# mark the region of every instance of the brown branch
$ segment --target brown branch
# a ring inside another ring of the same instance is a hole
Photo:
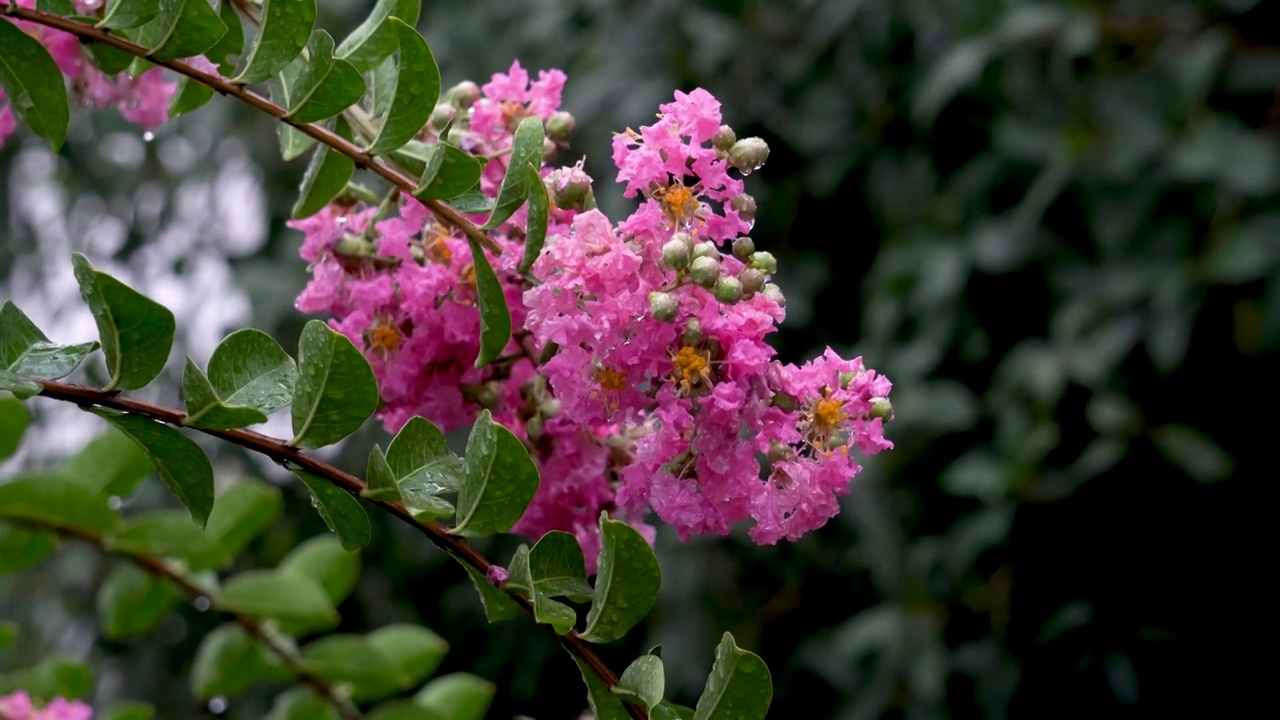
[[[354,496],[376,505],[422,533],[436,546],[475,569],[486,578],[493,564],[468,544],[465,539],[451,534],[448,528],[436,521],[422,522],[413,517],[402,503],[362,498],[362,492],[368,487],[363,480],[334,466],[304,454],[284,441],[247,430],[218,430],[191,428],[263,455],[280,464],[302,469],[333,484]],[[99,407],[128,413],[183,428],[184,413],[128,398],[116,393],[70,384],[39,379],[43,396],[72,403],[85,408]],[[566,650],[582,660],[608,688],[618,685],[618,676],[575,630],[563,635],[557,635],[558,640]],[[645,708],[623,701],[633,720],[648,720]],[[522,596],[508,591],[508,595],[528,613],[533,611],[530,601]],[[555,632],[548,624],[546,629]]]
[[[289,110],[247,89],[243,84],[232,82],[216,74],[199,70],[180,60],[161,60],[153,57],[150,50],[106,30],[40,10],[0,5],[0,13],[70,33],[87,42],[96,42],[112,47],[183,75],[224,95],[233,97],[261,112],[296,129],[337,152],[349,157],[360,167],[377,174],[410,196],[417,190],[417,180],[399,168],[365,151],[336,133],[314,123],[299,123],[288,117]],[[500,255],[503,251],[487,234],[456,210],[439,200],[422,200],[424,204],[435,214],[495,255]]]
[[[223,612],[225,616],[234,621],[278,658],[284,667],[332,705],[344,720],[363,720],[363,715],[355,705],[324,678],[307,671],[301,666],[301,659],[294,650],[278,640],[263,624],[253,617],[232,612]],[[41,524],[32,524],[63,536],[73,538],[94,546],[105,553],[125,558],[146,572],[156,577],[162,578],[178,588],[192,600],[203,599],[216,608],[216,598],[207,590],[173,567],[163,559],[149,555],[120,552],[112,549],[103,536],[84,531],[59,527],[48,527]]]

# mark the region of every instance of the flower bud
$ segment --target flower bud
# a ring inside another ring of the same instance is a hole
[[[697,243],[693,236],[689,233],[681,231],[672,234],[672,240],[678,240],[686,245],[691,255]]]
[[[852,381],[857,378],[860,373],[858,372],[839,372],[838,377],[840,389],[847,390]]]
[[[870,399],[872,406],[870,413],[870,418],[892,419],[893,415],[893,408],[891,403],[888,398],[880,397]]]
[[[767,454],[767,458],[770,464],[785,461],[795,460],[795,452],[791,446],[776,440],[772,440]]]
[[[696,244],[693,249],[692,256],[696,258],[706,257],[714,259],[719,262],[720,252],[714,243],[709,241],[703,241]]]
[[[796,399],[788,394],[780,391],[773,396],[771,400],[772,405],[779,408],[784,411],[789,412],[796,410],[798,406]]]
[[[502,396],[502,384],[496,381],[490,381],[483,386],[479,391],[477,395],[477,403],[481,406],[492,410],[498,406]]]
[[[765,162],[769,154],[768,144],[759,137],[750,137],[735,142],[728,152],[729,163],[745,175],[759,169]]]
[[[457,109],[452,105],[445,103],[439,103],[434,109],[429,120],[429,126],[433,132],[438,133],[442,131],[452,122],[457,118]]]
[[[730,205],[738,214],[741,219],[749,223],[754,222],[756,217],[757,207],[754,197],[746,193],[741,193],[732,199]]]
[[[673,269],[679,271],[687,268],[692,259],[689,245],[680,239],[674,237],[663,245],[662,252],[662,256],[664,264]]]
[[[766,283],[761,293],[766,297],[774,301],[780,308],[786,308],[786,299],[779,286],[773,283]]]
[[[550,116],[545,124],[546,133],[548,137],[555,141],[564,142],[570,138],[576,127],[576,119],[572,114],[566,111],[557,111]]]
[[[713,147],[718,150],[727,152],[736,143],[736,136],[733,130],[729,125],[725,124],[720,126],[719,130],[713,135],[712,140]]]
[[[444,101],[461,109],[470,108],[481,96],[481,89],[475,82],[467,80],[459,83],[450,88],[444,95]]]
[[[335,244],[333,252],[337,255],[349,257],[357,257],[365,255],[373,254],[374,250],[371,243],[356,235],[348,234],[344,234],[339,241]]]
[[[562,404],[560,400],[555,398],[548,398],[540,404],[538,412],[540,416],[547,418],[553,418],[558,416],[562,409]]]
[[[760,271],[750,268],[746,268],[739,274],[738,279],[741,282],[744,292],[749,296],[762,291],[765,285],[765,276]]]
[[[468,131],[458,123],[454,123],[448,129],[445,140],[447,143],[456,147],[461,147],[466,139]]]
[[[774,275],[777,271],[777,262],[775,257],[770,253],[766,251],[756,251],[750,255],[748,263],[751,268],[758,270],[767,275]]]
[[[669,322],[674,320],[679,310],[679,301],[673,294],[665,292],[654,291],[649,293],[648,298],[651,312],[656,319],[665,322]]]
[[[553,201],[557,208],[582,211],[594,206],[594,201],[592,195],[592,179],[582,169],[579,164],[572,167],[559,168],[551,172],[545,179],[545,183],[549,186]]]
[[[744,236],[735,239],[732,244],[732,254],[740,260],[747,261],[755,251],[754,241],[749,236]]]
[[[736,277],[729,276],[727,277],[721,277],[716,283],[714,293],[717,299],[725,303],[732,303],[738,301],[742,297],[744,290],[743,283]]]
[[[701,344],[705,338],[701,328],[700,320],[695,317],[691,317],[686,321],[685,328],[680,337],[682,343],[687,346],[697,346]]]
[[[712,288],[720,278],[720,262],[715,258],[703,256],[695,258],[690,267],[690,275],[695,284],[708,289]]]
[[[544,421],[541,415],[534,415],[526,420],[525,428],[529,439],[536,442],[542,436],[544,428]]]
[[[835,450],[848,445],[849,440],[849,436],[847,432],[842,430],[838,430],[830,433],[827,438],[826,449],[831,450]]]

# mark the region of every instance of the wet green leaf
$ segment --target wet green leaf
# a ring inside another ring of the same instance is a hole
[[[427,123],[438,99],[440,88],[440,73],[429,47],[420,34],[411,26],[392,16],[384,23],[395,30],[399,45],[399,69],[394,94],[385,115],[378,118],[379,132],[366,149],[371,155],[385,154],[402,146],[414,137]]]
[[[488,410],[484,410],[477,419],[468,441],[464,462],[465,480],[459,492],[457,503],[458,524],[452,530],[455,534],[467,536],[484,536],[507,531],[523,513],[538,487],[538,471],[520,440],[502,425],[494,423]]]
[[[316,0],[264,0],[258,34],[254,37],[242,71],[231,81],[243,84],[250,84],[264,81],[272,77],[290,63],[302,52],[311,36],[316,17]]]
[[[173,312],[108,275],[93,269],[86,257],[76,252],[72,258],[75,274],[82,296],[92,312],[97,325],[110,379],[104,390],[131,390],[147,386],[163,369],[171,348],[175,327]]]
[[[420,13],[421,0],[379,0],[367,18],[348,35],[337,48],[337,55],[353,64],[362,72],[372,70],[383,60],[393,54],[400,45],[396,28],[388,24],[388,18],[394,17],[411,27],[416,24]]]
[[[771,703],[773,693],[770,673],[764,662],[755,654],[737,647],[731,634],[726,632],[716,650],[716,658],[705,688],[696,706],[694,720],[763,720]]]
[[[301,447],[322,447],[339,441],[358,429],[377,407],[378,389],[372,370],[361,352],[344,336],[331,329],[323,321],[311,320],[305,327],[299,342],[298,359],[299,377],[292,405],[294,438],[289,444]]]
[[[299,469],[293,469],[294,474],[311,490],[313,504],[331,530],[338,536],[343,547],[348,550],[356,550],[368,544],[371,538],[371,529],[367,514],[357,499],[325,479]]]
[[[118,413],[103,409],[94,409],[94,413],[105,419],[137,444],[149,457],[164,482],[179,500],[187,507],[197,524],[204,526],[214,503],[214,483],[212,466],[206,454],[200,446],[177,430],[143,417]]]
[[[58,66],[41,43],[9,22],[0,20],[0,46],[5,50],[0,56],[0,87],[7,96],[7,104],[37,135],[45,139],[56,153],[64,142],[69,121],[69,107],[65,82]]]

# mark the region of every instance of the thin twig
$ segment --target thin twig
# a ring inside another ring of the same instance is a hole
[[[296,129],[337,152],[350,157],[358,167],[368,169],[411,196],[417,189],[417,180],[397,167],[363,150],[352,142],[317,124],[298,122],[288,117],[287,109],[219,75],[199,70],[180,60],[163,60],[152,57],[149,50],[128,40],[87,24],[39,10],[10,5],[0,5],[0,14],[5,14],[76,35],[83,41],[97,42],[144,59],[190,78],[225,95],[233,97],[267,115]],[[456,210],[439,200],[421,200],[432,212],[497,256],[503,251],[487,234]]]
[[[234,621],[278,658],[283,666],[332,705],[344,720],[363,720],[363,715],[348,698],[325,679],[304,669],[301,664],[301,659],[295,651],[275,637],[263,624],[253,617],[232,612],[223,612],[225,616]],[[47,527],[42,524],[32,525],[50,530],[62,536],[73,538],[94,546],[105,553],[125,558],[149,574],[166,580],[179,589],[193,601],[204,599],[212,607],[216,607],[216,597],[161,558],[142,554],[135,554],[113,550],[103,536],[80,530],[58,527]]]
[[[191,428],[266,456],[277,463],[299,468],[315,476],[322,478],[359,499],[367,486],[363,480],[343,470],[305,454],[281,440],[243,429],[225,430]],[[99,407],[124,412],[180,427],[186,415],[182,412],[131,399],[115,393],[56,381],[38,380],[42,387],[42,396],[73,403],[85,408]],[[451,534],[448,528],[436,521],[423,522],[415,519],[402,503],[363,498],[418,530],[439,548],[472,567],[485,577],[493,564],[473,548],[462,538]],[[582,660],[608,688],[618,685],[618,676],[575,630],[556,637],[566,650]],[[647,713],[642,707],[623,702],[633,720],[647,720]],[[531,615],[533,609],[529,600],[516,593],[508,592],[508,596]],[[555,632],[548,624],[547,630]]]

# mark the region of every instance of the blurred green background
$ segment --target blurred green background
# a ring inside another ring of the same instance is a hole
[[[755,244],[778,255],[789,316],[775,343],[785,360],[800,361],[827,346],[859,355],[894,381],[893,451],[869,460],[838,518],[799,543],[756,548],[743,536],[680,543],[665,529],[658,535],[664,594],[647,625],[604,653],[618,668],[656,642],[664,645],[669,696],[695,702],[723,630],[764,658],[774,674],[774,718],[1052,717],[1089,711],[1143,715],[1197,709],[1227,712],[1258,692],[1275,625],[1265,604],[1261,483],[1266,472],[1280,332],[1280,26],[1259,1],[794,0],[741,2],[475,1],[426,4],[420,24],[449,83],[505,71],[514,57],[531,70],[558,66],[570,75],[563,106],[579,118],[571,155],[585,154],[603,206],[617,219],[630,207],[610,180],[609,133],[647,123],[673,90],[702,86],[716,95],[739,136],[762,135],[773,149],[768,164],[746,183],[760,205]],[[212,106],[160,129],[151,143],[109,113],[81,114],[57,164],[29,137],[0,148],[1,296],[12,297],[59,342],[91,338],[92,326],[78,302],[66,253],[77,248],[176,309],[181,349],[203,361],[224,332],[246,324],[273,331],[291,348],[305,320],[290,305],[307,278],[296,233],[284,227],[305,162],[280,163],[272,125],[225,100]],[[359,589],[341,608],[347,631],[417,620],[447,637],[453,648],[442,670],[470,670],[499,684],[491,717],[576,718],[586,702],[575,665],[528,620],[488,627],[465,575],[409,530],[378,516]],[[110,563],[79,547],[0,583],[0,615],[22,621],[24,643],[0,658],[6,668],[56,650],[89,658],[99,675],[98,697],[153,700],[164,718],[213,717],[185,691],[192,651],[216,619],[183,607],[151,635],[120,643],[96,638],[93,592]],[[268,565],[323,526],[287,474],[223,450],[215,459],[223,474],[252,473],[282,485],[288,512],[241,566]],[[49,403],[31,402],[41,427],[20,463],[47,465],[83,439]],[[373,2],[324,0],[321,24],[340,38]],[[337,461],[359,471],[378,426],[348,441]],[[223,716],[259,718],[275,687],[261,686]],[[155,482],[136,506],[170,502]],[[514,539],[487,547],[494,558],[508,557]],[[158,396],[176,404],[176,383]]]

